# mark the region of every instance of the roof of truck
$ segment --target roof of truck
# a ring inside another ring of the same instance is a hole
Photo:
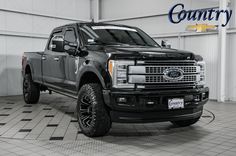
[[[133,28],[135,27],[124,25],[118,24],[114,24],[99,22],[100,23],[90,22],[75,22],[77,23],[72,23],[64,25],[57,27],[53,30],[53,32],[58,31],[60,31],[63,27],[77,25],[75,24],[80,25],[96,26],[107,26],[105,25],[119,26]]]

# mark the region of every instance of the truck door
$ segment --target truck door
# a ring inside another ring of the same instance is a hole
[[[64,88],[71,92],[76,93],[76,73],[78,66],[79,61],[79,57],[70,55],[67,55],[65,62],[65,74],[66,76],[65,81]],[[65,35],[64,34],[65,38],[64,39],[66,43],[70,44],[74,44],[79,46],[78,40],[77,39],[78,37],[74,27],[71,26],[66,28]]]
[[[65,52],[63,52],[53,51],[52,48],[54,45],[52,45],[52,39],[58,36],[62,36],[63,34],[62,30],[57,32],[56,32],[51,35],[50,40],[48,46],[45,51],[42,57],[42,65],[43,81],[48,85],[55,88],[61,89],[62,85],[63,83],[64,85],[65,77],[65,64],[64,62],[67,55]]]

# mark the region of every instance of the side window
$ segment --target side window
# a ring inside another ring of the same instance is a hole
[[[66,30],[65,35],[65,41],[72,43],[75,43],[76,41],[76,37],[75,30],[72,28],[68,28],[70,29]]]
[[[90,39],[94,39],[95,37],[92,36],[91,33],[90,33],[86,30],[83,28],[79,29],[81,30],[81,33],[84,39],[85,44],[88,44],[88,40]]]
[[[49,45],[48,43],[48,48],[51,52],[52,50],[52,39],[56,36],[62,35],[62,31],[58,32],[56,32],[51,35]]]

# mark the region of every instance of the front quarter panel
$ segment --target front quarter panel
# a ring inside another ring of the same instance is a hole
[[[106,54],[104,52],[88,51],[88,55],[82,59],[81,60],[83,61],[80,66],[78,70],[78,73],[76,79],[77,80],[76,85],[78,90],[83,76],[85,74],[88,72],[92,72],[93,73],[97,76],[100,81],[101,85],[102,85],[103,89],[105,89],[109,88],[111,83],[110,78],[107,71],[107,62],[108,58]]]

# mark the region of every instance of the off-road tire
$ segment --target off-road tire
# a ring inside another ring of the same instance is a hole
[[[40,89],[38,84],[33,82],[32,77],[30,74],[26,74],[24,77],[23,82],[23,95],[25,103],[30,104],[35,104],[39,101],[40,93]]]
[[[106,135],[109,131],[111,127],[111,120],[107,109],[104,103],[103,97],[102,94],[102,88],[100,84],[94,83],[90,83],[82,86],[80,90],[78,95],[77,108],[77,116],[79,125],[81,129],[82,133],[89,137],[97,137]]]

